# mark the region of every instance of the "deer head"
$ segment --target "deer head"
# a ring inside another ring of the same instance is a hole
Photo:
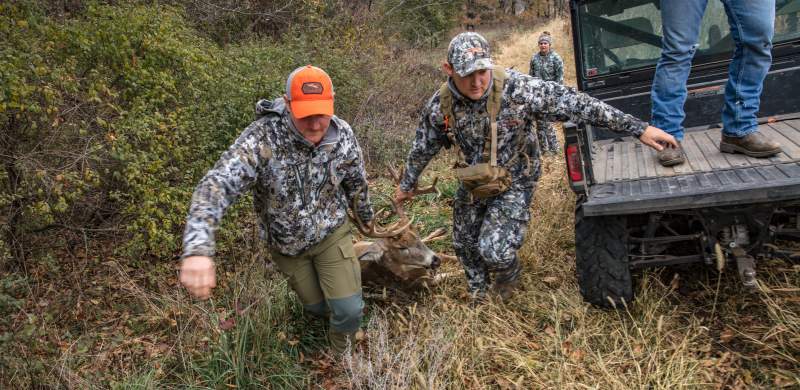
[[[382,226],[376,221],[368,225],[363,223],[356,212],[351,213],[351,218],[360,232],[368,237],[377,239],[376,241],[356,244],[359,259],[363,262],[373,262],[380,265],[402,279],[406,280],[413,277],[422,269],[436,269],[441,263],[440,256],[428,247],[425,242],[440,238],[444,233],[444,229],[438,230],[422,240],[413,229],[413,219],[407,216],[402,205],[392,200],[392,210],[398,217],[398,221],[386,226]],[[437,192],[435,179],[432,185],[423,189],[414,190],[414,194],[432,193]],[[397,172],[390,168],[393,177],[397,183],[400,176]],[[353,210],[358,210],[358,204],[353,204]],[[359,202],[357,196],[355,202]]]

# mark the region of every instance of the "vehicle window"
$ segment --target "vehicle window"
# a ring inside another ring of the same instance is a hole
[[[655,66],[660,56],[662,35],[659,0],[597,0],[582,4],[578,10],[581,26],[581,53],[584,65],[584,74],[588,77],[600,76],[639,68]],[[708,2],[701,27],[696,57],[704,57],[718,55],[731,51],[733,46],[727,17],[723,4],[719,1],[712,0]],[[774,44],[800,37],[798,22],[800,18],[800,0],[777,0],[776,5],[775,35]]]
[[[800,30],[797,22],[800,20],[800,0],[777,0],[776,5],[775,36],[773,42],[776,43],[800,38]]]

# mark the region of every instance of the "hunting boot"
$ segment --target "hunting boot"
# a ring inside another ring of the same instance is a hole
[[[514,294],[520,285],[519,278],[506,282],[495,282],[493,288],[493,292],[499,297],[501,301],[506,301],[510,299]]]
[[[492,288],[493,292],[503,301],[506,301],[512,297],[520,285],[519,279],[521,272],[521,267],[517,261],[508,269],[498,273]]]
[[[657,157],[658,161],[662,166],[667,167],[683,164],[685,162],[685,158],[682,146],[679,141],[677,148],[667,147],[666,146],[661,150],[657,152]]]
[[[345,353],[352,344],[355,339],[356,332],[348,333],[344,333],[338,332],[331,330],[329,333],[329,340],[331,348],[335,355],[341,355]]]
[[[719,148],[722,153],[741,153],[751,157],[761,158],[765,157],[769,157],[782,152],[780,144],[771,140],[764,135],[757,131],[742,137],[733,137],[722,135]]]

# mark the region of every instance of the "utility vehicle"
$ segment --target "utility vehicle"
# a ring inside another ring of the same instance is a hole
[[[800,27],[800,0],[777,0],[772,66],[765,81],[759,115],[760,131],[781,144],[784,153],[763,160],[739,154],[720,153],[721,111],[733,45],[723,3],[709,0],[688,84],[684,146],[687,162],[667,169],[658,163],[654,151],[634,139],[585,124],[565,123],[565,155],[570,186],[577,194],[575,225],[577,276],[583,299],[599,307],[620,307],[634,298],[632,270],[648,267],[702,263],[720,270],[736,267],[745,286],[757,286],[756,269],[760,259],[778,256],[798,258],[798,254],[789,249],[793,241],[800,241]],[[661,47],[660,1],[656,0],[572,0],[570,6],[578,89],[648,122],[651,108],[650,90]]]

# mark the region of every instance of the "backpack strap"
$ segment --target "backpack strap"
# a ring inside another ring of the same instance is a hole
[[[451,121],[455,121],[455,118],[453,110],[453,96],[451,92],[447,82],[444,82],[439,89],[440,107],[441,110],[444,115],[445,132],[450,139],[450,126]]]
[[[507,75],[503,69],[494,69],[492,73],[493,82],[491,92],[487,102],[487,111],[489,115],[490,127],[489,142],[485,144],[484,148],[491,148],[488,152],[484,149],[484,155],[489,154],[489,164],[493,167],[497,166],[497,117],[501,108],[502,98],[502,93]]]
[[[505,82],[507,76],[504,70],[500,68],[497,68],[492,71],[492,87],[487,103],[487,111],[490,121],[490,131],[487,137],[487,141],[484,145],[484,156],[488,156],[490,165],[497,166],[497,119],[502,103],[502,95]],[[455,117],[453,109],[453,96],[449,86],[448,82],[444,82],[439,89],[440,108],[444,116],[444,131],[447,137],[453,145],[457,145],[454,134],[450,129],[455,122]],[[462,154],[461,162],[466,165]]]

